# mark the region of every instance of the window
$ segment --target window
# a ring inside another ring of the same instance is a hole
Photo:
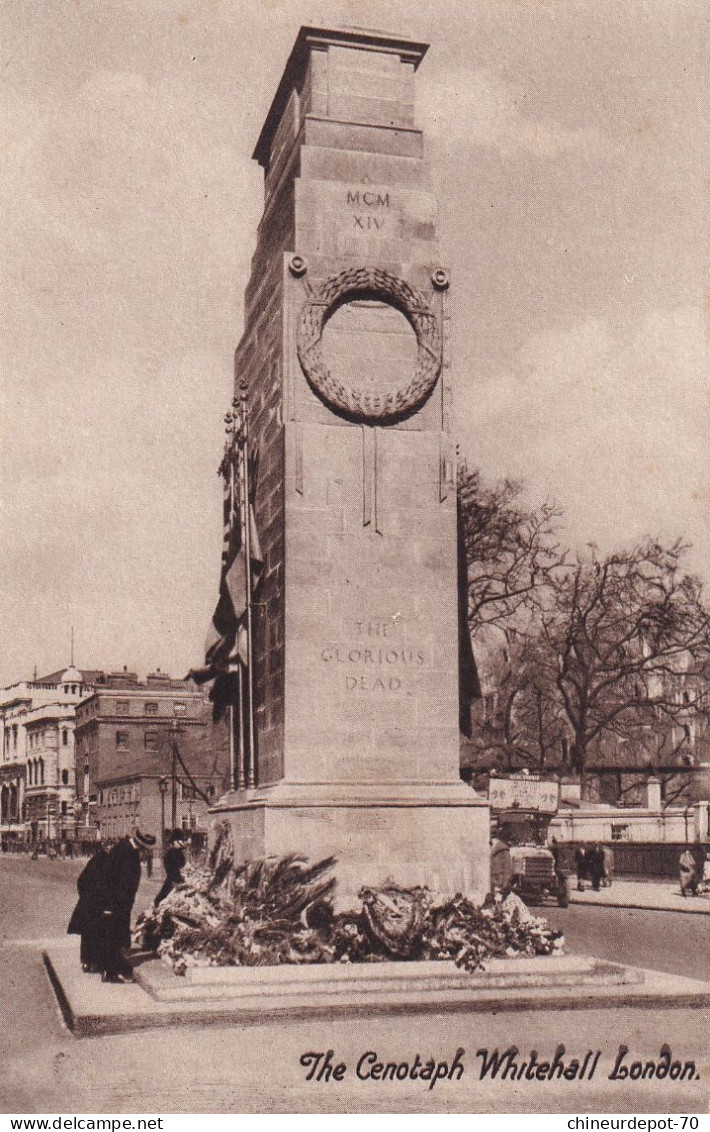
[[[626,841],[630,840],[630,826],[627,824],[612,823],[611,828],[611,841]]]
[[[151,751],[157,751],[158,747],[158,734],[154,731],[146,731],[144,735],[144,745],[146,750]]]
[[[61,775],[62,785],[68,785],[69,781],[69,773],[67,769],[63,769]]]
[[[67,813],[67,803],[66,801],[62,801],[61,806],[61,813],[64,817]]]
[[[116,731],[116,748],[122,750],[127,750],[129,745],[129,733],[126,731]]]
[[[130,701],[124,700],[118,700],[116,706],[117,714],[122,715],[128,715],[130,712]]]
[[[174,702],[174,715],[184,715],[186,712],[186,704],[182,702]]]
[[[145,702],[145,714],[150,715],[157,715],[159,706],[157,702],[153,701]]]
[[[68,745],[68,733],[67,729],[63,729],[62,734],[62,743],[63,747]]]

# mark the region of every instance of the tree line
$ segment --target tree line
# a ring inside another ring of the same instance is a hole
[[[522,484],[508,479],[492,486],[464,466],[458,478],[459,532],[465,566],[463,597],[477,671],[477,693],[463,723],[474,768],[505,770],[528,768],[578,776],[600,766],[656,773],[672,790],[672,781],[694,765],[698,737],[705,731],[710,703],[710,616],[699,579],[684,569],[690,544],[647,538],[607,555],[592,544],[573,554],[560,539],[564,513],[552,503],[526,506]]]

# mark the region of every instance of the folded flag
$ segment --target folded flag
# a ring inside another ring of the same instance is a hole
[[[205,645],[205,666],[191,671],[190,677],[198,683],[204,683],[218,676],[236,672],[237,663],[248,664],[248,642],[246,626],[247,599],[246,526],[243,517],[244,509],[238,497],[238,488],[242,484],[235,485],[229,468],[225,470],[224,537],[218,602],[209,628]],[[253,505],[250,498],[248,509],[250,566],[252,593],[257,587],[264,573],[264,563]],[[253,469],[251,480],[252,490],[256,481],[256,459],[249,459]]]

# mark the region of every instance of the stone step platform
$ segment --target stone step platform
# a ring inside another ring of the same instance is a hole
[[[613,964],[580,955],[491,961],[486,971],[467,974],[448,962],[363,964],[358,965],[191,970],[189,978],[178,976],[156,959],[135,966],[136,983],[126,985],[104,984],[98,975],[84,975],[79,964],[78,941],[71,937],[48,944],[42,955],[67,1026],[78,1036],[102,1035],[161,1027],[221,1025],[253,1025],[279,1017],[297,1019],[319,1016],[364,1016],[388,1013],[457,1012],[486,1013],[507,1011],[588,1009],[599,1007],[705,1007],[710,1005],[710,983]]]
[[[263,967],[257,968],[189,968],[184,977],[176,976],[164,963],[154,960],[135,968],[136,981],[155,999],[164,1002],[229,999],[235,1002],[247,1002],[257,997],[262,1003],[265,997],[279,1001],[302,1000],[305,992],[311,1008],[321,1002],[330,1009],[334,995],[365,1004],[370,1000],[382,1002],[408,995],[436,995],[487,989],[511,989],[529,987],[638,984],[643,982],[643,972],[581,956],[489,960],[486,970],[470,973],[457,968],[453,962],[388,962],[359,964]]]

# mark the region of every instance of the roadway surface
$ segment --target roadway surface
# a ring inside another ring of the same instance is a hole
[[[266,1016],[261,1026],[196,1027],[76,1040],[64,1026],[41,961],[42,940],[63,935],[74,902],[79,863],[0,855],[0,984],[3,1009],[0,1030],[0,1111],[7,1113],[394,1112],[708,1112],[710,1049],[706,1011],[673,1009],[577,1010],[476,1015],[475,1011],[274,1023]],[[564,911],[551,906],[541,911],[567,934],[568,950],[710,980],[710,925],[707,917],[573,905]],[[559,1043],[565,1043],[567,1060],[601,1049],[598,1068],[593,1081],[482,1080],[480,1049],[503,1050],[515,1043],[523,1055],[537,1049],[539,1060],[551,1060]],[[438,1083],[432,1091],[423,1081],[379,1082],[358,1080],[355,1069],[359,1056],[372,1049],[382,1061],[452,1060],[462,1047],[463,1078]],[[697,1080],[609,1080],[620,1044],[629,1046],[627,1061],[657,1059],[665,1042],[679,1061],[696,1060]],[[330,1050],[348,1066],[342,1082],[308,1082],[299,1060],[302,1053]],[[135,910],[149,903],[160,882],[143,879]]]

